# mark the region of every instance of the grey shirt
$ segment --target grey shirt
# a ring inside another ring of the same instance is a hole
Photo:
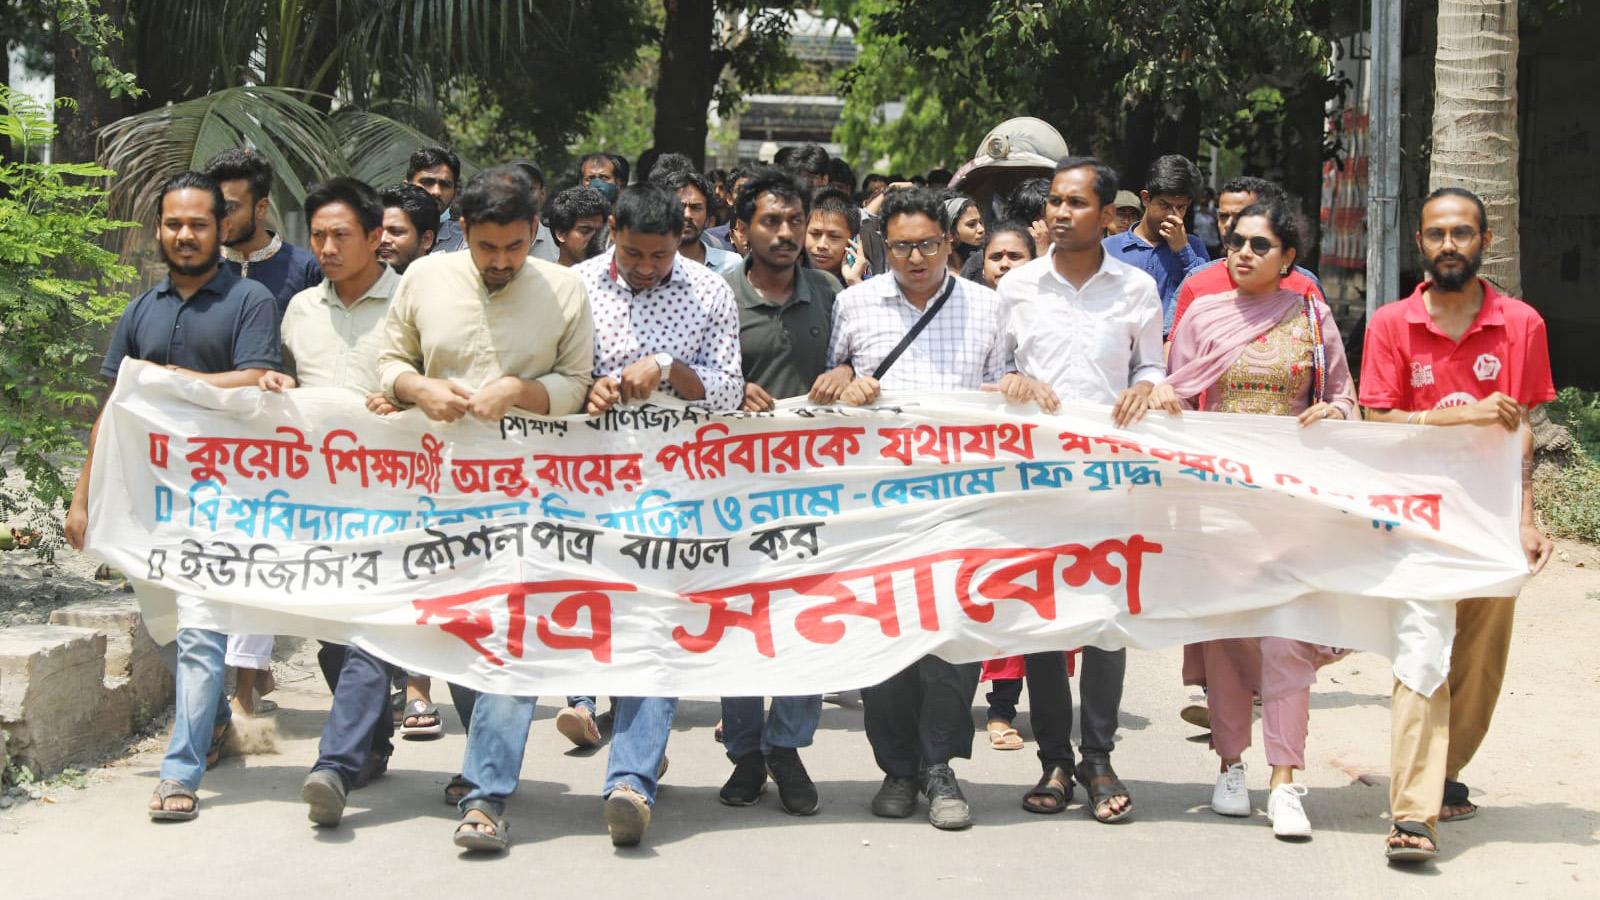
[[[759,385],[776,400],[807,394],[818,376],[827,370],[827,353],[832,331],[834,297],[842,288],[832,276],[819,270],[798,267],[793,295],[781,305],[768,302],[751,286],[747,274],[751,262],[748,258],[741,267],[725,275],[733,289],[739,310],[742,366],[745,380]]]

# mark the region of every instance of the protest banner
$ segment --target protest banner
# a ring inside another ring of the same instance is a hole
[[[100,427],[92,476],[89,547],[132,578],[158,640],[176,625],[353,642],[394,663],[486,691],[523,694],[798,695],[875,684],[926,653],[961,661],[1080,646],[1162,646],[1222,637],[1276,635],[1387,654],[1404,682],[1428,694],[1446,673],[1455,599],[1515,594],[1527,572],[1517,535],[1519,445],[1503,428],[1434,428],[1331,421],[1300,429],[1292,418],[1156,413],[1132,429],[1113,428],[1107,409],[1070,406],[1051,416],[985,394],[889,395],[869,410],[786,404],[774,414],[719,414],[690,405],[619,407],[598,418],[511,415],[498,422],[431,423],[418,411],[374,417],[355,392],[224,390],[149,365],[126,363]]]

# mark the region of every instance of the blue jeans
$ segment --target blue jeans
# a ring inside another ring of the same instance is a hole
[[[206,769],[206,758],[216,726],[230,721],[231,711],[225,693],[225,657],[228,635],[203,629],[183,628],[178,630],[175,643],[177,650],[175,675],[176,693],[174,722],[168,749],[160,768],[160,779],[178,781],[191,790],[198,789]]]
[[[774,697],[763,722],[763,705],[761,697],[724,697],[721,702],[724,743],[727,755],[734,761],[757,751],[766,754],[776,747],[797,749],[811,745],[821,712],[821,700],[819,696]]]
[[[311,771],[330,770],[338,775],[347,790],[351,789],[368,758],[375,754],[387,758],[392,752],[393,717],[388,702],[392,667],[361,649],[324,642],[318,661],[328,666],[323,672],[333,690],[333,699],[319,745],[319,756]]]
[[[460,807],[464,811],[468,802],[478,800],[488,801],[498,813],[503,812],[505,802],[517,787],[537,698],[484,693],[478,693],[473,709],[462,776],[474,786],[462,799]]]
[[[653,805],[656,796],[659,767],[665,755],[678,698],[642,697],[616,697],[613,708],[614,724],[603,796],[609,796],[618,785],[625,784],[640,792]]]

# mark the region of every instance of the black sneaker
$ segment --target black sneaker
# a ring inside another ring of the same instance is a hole
[[[799,816],[808,816],[816,813],[819,805],[818,792],[795,748],[774,748],[766,757],[766,764],[773,780],[777,785],[781,803],[787,813]]]
[[[917,780],[913,778],[900,778],[893,776],[887,776],[871,803],[871,810],[875,816],[894,818],[905,818],[911,816],[915,811],[917,803]]]
[[[305,778],[302,788],[302,800],[308,804],[308,818],[317,825],[327,827],[337,826],[341,820],[346,801],[347,791],[340,777],[330,769],[314,770]]]
[[[970,808],[949,765],[939,764],[925,768],[922,775],[923,789],[929,800],[928,819],[933,826],[942,830],[960,830],[971,826]]]
[[[734,771],[719,792],[719,798],[723,804],[733,806],[749,806],[756,803],[764,791],[767,778],[765,762],[759,750],[745,755],[736,761]]]

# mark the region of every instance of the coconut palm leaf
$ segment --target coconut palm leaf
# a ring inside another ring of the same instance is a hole
[[[103,163],[120,174],[111,188],[111,205],[117,217],[152,221],[162,183],[180,171],[202,168],[217,152],[236,147],[251,147],[264,155],[274,168],[275,180],[273,199],[281,217],[302,204],[308,183],[350,171],[327,117],[308,103],[308,92],[282,88],[249,86],[225,89],[191,100],[125,118],[106,126],[100,133],[105,148]]]
[[[414,150],[439,143],[436,138],[398,120],[370,111],[346,108],[335,112],[331,122],[341,153],[349,163],[350,174],[380,188],[404,178],[407,159]],[[471,174],[477,168],[471,161],[463,159],[463,175]]]

